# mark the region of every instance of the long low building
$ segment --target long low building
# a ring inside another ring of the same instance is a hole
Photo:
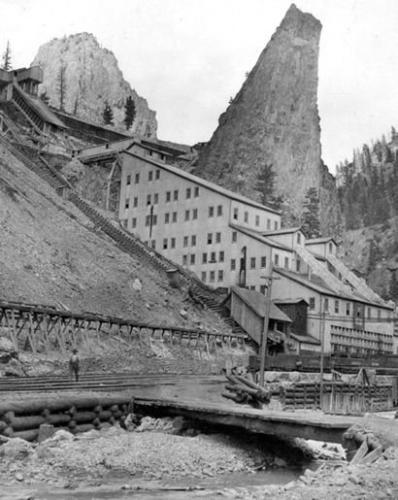
[[[308,304],[307,335],[323,343],[325,351],[365,354],[377,352],[396,353],[393,332],[393,306],[383,300],[337,258],[338,248],[333,237],[307,240],[300,227],[284,228],[281,223],[281,213],[272,207],[264,205],[196,176],[174,165],[158,148],[133,140],[128,143],[94,148],[82,152],[80,159],[89,166],[98,160],[103,161],[117,152],[120,181],[119,218],[125,228],[170,259],[190,270],[211,287],[229,289],[236,285],[264,295],[270,274],[279,279],[273,280],[272,299],[285,300],[304,299]]]

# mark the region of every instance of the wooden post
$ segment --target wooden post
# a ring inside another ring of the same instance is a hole
[[[321,295],[321,300],[320,304],[321,310],[321,329],[320,333],[321,347],[320,370],[320,407],[322,408],[323,403],[324,383],[323,385],[324,367],[324,347],[325,325],[325,309],[322,296]]]
[[[269,317],[271,305],[271,296],[273,265],[271,258],[270,267],[270,272],[269,276],[264,278],[268,280],[266,291],[265,302],[265,311],[264,318],[263,329],[260,348],[260,369],[259,384],[262,388],[264,385],[264,376],[266,356],[268,333],[269,321]]]

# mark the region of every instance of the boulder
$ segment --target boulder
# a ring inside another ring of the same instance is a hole
[[[0,448],[0,455],[9,460],[22,459],[27,457],[33,451],[33,447],[31,443],[20,438],[16,437],[10,439],[4,444]]]

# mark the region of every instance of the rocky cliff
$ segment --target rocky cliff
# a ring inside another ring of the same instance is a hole
[[[259,180],[263,175],[264,170],[271,166],[274,173],[274,189],[276,195],[282,195],[295,216],[300,214],[305,194],[309,187],[321,188],[322,180],[320,129],[317,102],[318,58],[321,23],[311,15],[301,12],[293,3],[238,93],[219,119],[219,125],[208,144],[202,149],[195,173],[262,202],[262,194]]]
[[[114,116],[114,124],[123,128],[124,106],[127,97],[132,96],[136,106],[136,117],[130,132],[155,138],[157,129],[156,113],[150,109],[146,100],[138,95],[137,93],[124,78],[114,54],[110,51],[101,47],[95,37],[88,33],[81,33],[58,39],[54,39],[40,47],[32,65],[40,65],[44,72],[44,80],[38,92],[45,92],[50,99],[50,104],[60,108],[60,78],[64,79],[64,91],[65,95],[64,104],[65,111],[95,122],[102,123],[104,106],[107,101],[112,108]],[[61,78],[61,69],[65,70]]]

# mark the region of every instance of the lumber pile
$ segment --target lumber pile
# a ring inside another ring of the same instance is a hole
[[[271,396],[271,392],[240,375],[226,374],[228,382],[225,387],[227,392],[223,392],[222,395],[224,398],[229,399],[239,404],[248,404],[255,408],[261,408],[265,404],[269,403]]]

